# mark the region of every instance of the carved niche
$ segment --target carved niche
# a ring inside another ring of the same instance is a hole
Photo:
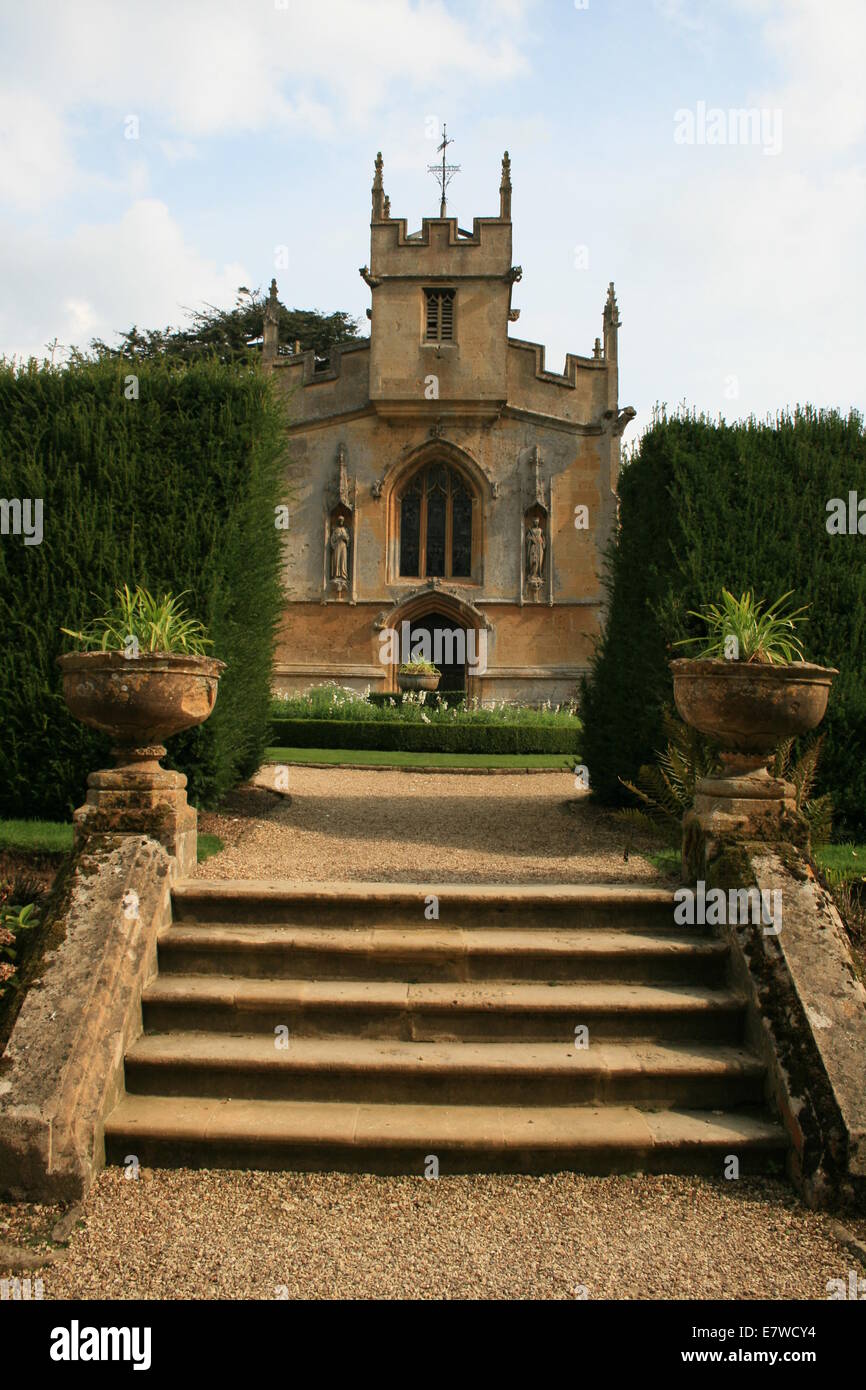
[[[345,445],[341,443],[337,451],[335,480],[328,492],[324,534],[323,602],[348,600],[355,603],[355,572],[356,490],[355,479],[347,474]]]
[[[527,469],[522,488],[520,578],[520,602],[540,602],[546,591],[547,603],[552,603],[550,537],[550,509],[551,497],[549,480],[546,488],[541,476],[541,454],[536,444],[530,451],[527,460]]]

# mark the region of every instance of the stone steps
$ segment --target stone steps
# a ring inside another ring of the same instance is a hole
[[[277,1028],[287,1027],[291,1038],[317,1036],[377,1037],[430,1042],[447,1039],[569,1041],[578,1025],[584,1025],[593,1039],[631,1037],[739,1041],[742,1035],[743,1000],[730,990],[687,985],[473,981],[408,983],[396,980],[322,980],[173,974],[159,976],[144,992],[144,1026],[148,1033],[181,1032],[265,1033],[272,1039]]]
[[[422,981],[496,980],[511,981],[687,981],[711,984],[723,981],[727,962],[726,945],[703,935],[596,928],[488,928],[460,929],[433,924],[404,928],[261,927],[218,924],[182,925],[173,926],[159,942],[161,974],[227,974],[249,977]]]
[[[327,919],[342,928],[403,926],[412,928],[436,926],[437,920],[426,916],[430,898],[438,900],[438,925],[474,929],[480,924],[551,928],[558,925],[573,926],[576,916],[583,927],[623,925],[635,930],[645,921],[657,929],[667,924],[673,927],[673,907],[671,890],[632,885],[397,884],[372,882],[328,882],[191,880],[176,885],[173,895],[174,921],[181,923],[319,926]]]
[[[157,1164],[423,1172],[426,1155],[435,1154],[446,1171],[718,1171],[732,1152],[758,1170],[784,1154],[783,1132],[762,1112],[765,1067],[743,1044],[745,1005],[728,984],[728,946],[702,931],[675,927],[671,890],[630,886],[313,884],[191,881],[174,887],[172,924],[158,939],[158,974],[143,994],[143,1033],[125,1054],[126,1093],[106,1125],[108,1157]],[[437,898],[439,920],[424,917],[432,894]],[[587,1028],[588,1046],[576,1046],[575,1029]]]
[[[749,1051],[724,1045],[599,1042],[578,1050],[564,1042],[409,1042],[364,1038],[290,1038],[285,1049],[276,1046],[274,1036],[188,1032],[144,1035],[126,1054],[126,1080],[129,1093],[282,1099],[469,1104],[483,1096],[485,1103],[501,1105],[595,1103],[607,1100],[651,1106],[713,1106],[761,1103],[763,1067]]]
[[[535,1173],[568,1170],[594,1174],[641,1172],[720,1173],[729,1155],[738,1155],[742,1174],[766,1172],[768,1163],[782,1163],[784,1146],[780,1129],[757,1112],[655,1111],[609,1105],[597,1107],[528,1105],[524,1107],[407,1105],[371,1105],[134,1096],[123,1100],[106,1126],[107,1160],[121,1164],[132,1154],[144,1165],[418,1174],[429,1171],[429,1156],[438,1158],[440,1173],[502,1172]]]

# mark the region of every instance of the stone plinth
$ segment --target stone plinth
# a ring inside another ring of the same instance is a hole
[[[702,779],[697,783],[693,809],[685,815],[683,822],[683,869],[687,880],[705,879],[713,863],[727,851],[744,842],[760,842],[768,844],[792,843],[809,853],[809,826],[796,807],[796,788],[789,782],[773,777],[765,767],[755,768],[754,759],[742,758],[743,770],[738,770],[736,757],[726,754],[724,775]]]
[[[197,811],[186,802],[186,775],[163,769],[153,762],[144,767],[130,766],[95,772],[89,775],[86,802],[73,813],[75,851],[83,849],[92,835],[148,836],[158,841],[177,861],[177,874],[181,877],[190,877],[197,863]]]

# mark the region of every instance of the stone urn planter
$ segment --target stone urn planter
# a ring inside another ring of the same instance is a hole
[[[803,824],[798,824],[794,786],[770,775],[767,765],[777,745],[786,738],[805,734],[819,725],[826,711],[831,684],[838,670],[800,662],[777,664],[697,658],[671,661],[676,709],[687,724],[714,740],[720,746],[723,768],[720,776],[702,779],[697,785],[691,829],[696,825],[712,839],[726,831],[757,839],[802,839]]]
[[[112,737],[116,765],[137,772],[154,771],[165,754],[164,739],[204,722],[214,709],[223,662],[213,658],[189,654],[145,653],[131,659],[117,651],[74,652],[57,658],[62,671],[64,699],[71,713],[80,721]]]
[[[397,684],[401,692],[430,691],[437,691],[442,674],[438,672],[397,672]]]
[[[64,700],[74,717],[112,738],[115,767],[89,774],[87,801],[73,815],[76,847],[94,833],[147,834],[159,839],[178,860],[182,873],[190,873],[196,862],[196,811],[186,803],[186,776],[161,768],[160,761],[166,751],[162,740],[204,722],[214,709],[223,662],[210,657],[180,653],[145,653],[129,658],[119,651],[72,652],[57,659],[62,671]]]

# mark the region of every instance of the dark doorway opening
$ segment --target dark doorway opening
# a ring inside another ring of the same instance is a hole
[[[425,653],[430,652],[430,658],[442,673],[438,688],[441,693],[466,691],[466,676],[467,634],[464,628],[441,612],[432,612],[411,621],[411,649],[415,649],[416,640],[426,633]]]

